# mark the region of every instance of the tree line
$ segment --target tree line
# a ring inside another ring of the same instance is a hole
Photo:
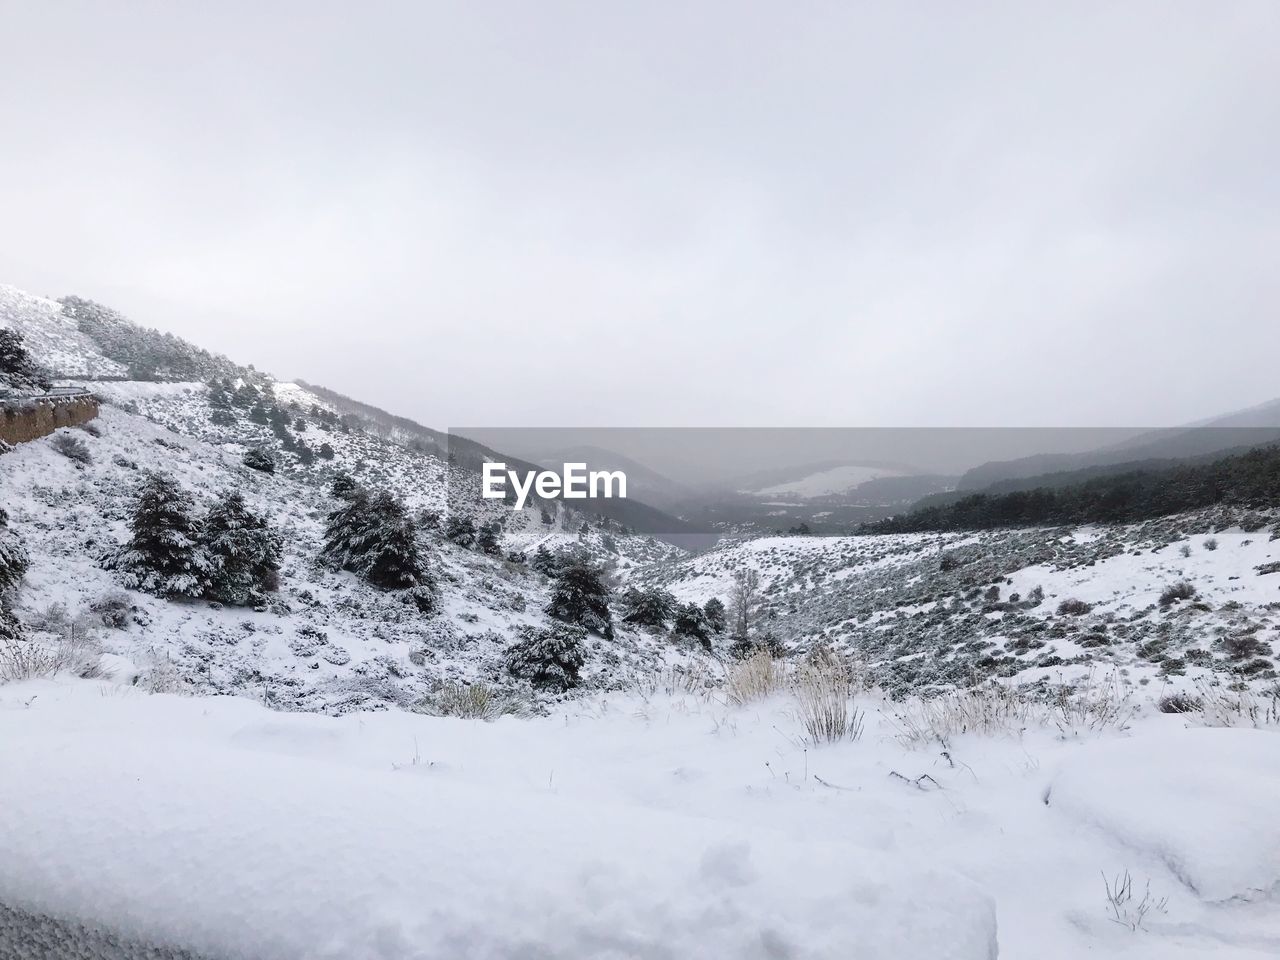
[[[873,534],[993,529],[1003,527],[1079,525],[1093,523],[1129,523],[1223,504],[1256,508],[1280,504],[1280,445],[1272,444],[1205,463],[1183,464],[1163,469],[1143,469],[1090,479],[1077,484],[1000,493],[974,493],[948,504],[925,507],[861,526],[860,532]]]

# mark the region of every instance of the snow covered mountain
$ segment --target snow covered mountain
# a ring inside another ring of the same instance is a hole
[[[3,289],[5,319],[54,378],[86,383],[103,402],[97,420],[14,446],[0,457],[0,559],[21,574],[0,626],[0,854],[0,955],[170,957],[182,960],[376,956],[390,960],[514,956],[904,957],[1260,957],[1275,954],[1280,781],[1280,510],[1221,506],[1129,525],[853,536],[747,536],[694,554],[554,501],[520,509],[475,497],[485,447],[457,456],[444,434],[307,383],[282,381],[129,322],[89,301],[57,302]],[[139,479],[164,472],[200,512],[235,490],[279,538],[278,578],[248,605],[132,588],[118,557],[137,517]],[[412,588],[390,588],[329,559],[335,520],[358,487],[404,505],[423,576]],[[919,481],[908,472],[831,463],[751,492],[812,511],[867,486]],[[573,556],[607,569],[600,599],[614,609],[610,630],[576,609],[590,627],[567,636],[557,602]],[[532,676],[511,652],[534,638],[545,660]]]
[[[87,384],[105,403],[99,420],[73,433],[85,456],[74,459],[60,452],[59,435],[19,445],[0,460],[0,500],[32,561],[15,609],[36,634],[83,636],[115,675],[206,692],[247,694],[281,707],[339,712],[377,705],[413,705],[444,684],[482,678],[501,685],[509,680],[502,668],[503,653],[523,627],[547,626],[548,579],[521,560],[538,552],[579,551],[609,565],[617,574],[680,552],[648,537],[629,535],[607,521],[553,506],[550,518],[536,505],[514,512],[500,502],[464,497],[476,525],[501,524],[493,555],[456,545],[437,528],[460,488],[475,488],[479,478],[421,447],[410,432],[387,431],[371,418],[342,413],[320,394],[214,359],[214,370],[240,373],[229,386],[253,395],[252,409],[231,407],[208,383],[122,380],[128,365],[111,359],[55,302],[4,289],[5,322],[22,332],[34,358],[50,372]],[[171,475],[201,505],[234,488],[283,535],[282,588],[257,608],[233,608],[199,601],[175,602],[137,591],[121,592],[120,578],[100,560],[127,537],[126,520],[137,478],[156,469]],[[426,616],[399,598],[319,563],[326,517],[337,504],[328,488],[340,474],[401,499],[414,516],[427,518],[420,540],[440,601]],[[624,625],[610,642],[595,638],[583,670],[586,684],[605,687],[687,653]],[[288,413],[285,429],[254,414],[267,408]],[[267,454],[270,472],[245,464],[249,451]],[[172,338],[161,345],[172,354],[176,345],[197,359],[209,356]],[[102,610],[117,610],[104,629]]]

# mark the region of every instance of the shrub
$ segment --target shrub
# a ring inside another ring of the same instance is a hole
[[[1071,616],[1075,616],[1087,614],[1092,611],[1092,605],[1076,598],[1069,598],[1063,600],[1058,606],[1057,611],[1059,615]]]
[[[1187,581],[1183,580],[1165,587],[1160,596],[1159,605],[1164,608],[1180,601],[1193,599],[1198,595],[1195,587]]]
[[[624,621],[643,626],[662,628],[675,615],[677,604],[674,596],[667,590],[660,588],[633,588],[625,591],[621,599]]]
[[[1161,697],[1158,702],[1158,708],[1162,713],[1173,714],[1183,714],[1196,712],[1202,710],[1203,702],[1199,697],[1183,692],[1176,692]]]
[[[1218,540],[1213,537],[1208,537],[1203,543],[1204,549],[1208,551],[1214,551],[1218,548],[1219,544]]]
[[[1230,660],[1237,661],[1246,660],[1253,657],[1266,655],[1271,652],[1269,646],[1252,634],[1243,634],[1229,635],[1222,638],[1221,645],[1223,651]]]
[[[112,590],[90,603],[89,610],[99,618],[103,626],[112,629],[122,630],[129,626],[132,619],[134,608],[129,597],[125,592],[118,590]]]
[[[580,684],[580,671],[585,662],[584,644],[586,635],[585,628],[569,624],[558,624],[549,628],[524,627],[522,638],[507,648],[504,659],[506,668],[513,677],[526,680],[537,688],[563,692]]]
[[[254,448],[245,452],[242,459],[245,466],[251,469],[269,474],[274,474],[276,467],[275,458],[268,452],[262,449]]]
[[[92,455],[87,445],[80,439],[65,431],[60,431],[51,438],[50,443],[54,450],[75,463],[82,466],[92,463]]]
[[[711,650],[711,626],[704,610],[695,603],[677,605],[672,626],[673,635],[679,637],[685,637],[696,640],[707,650]]]
[[[505,715],[526,716],[531,710],[527,700],[509,692],[498,691],[482,682],[467,684],[443,682],[416,705],[417,710],[432,715],[491,721]]]
[[[710,629],[714,633],[719,634],[724,632],[726,628],[727,617],[725,605],[718,597],[711,597],[702,608]]]

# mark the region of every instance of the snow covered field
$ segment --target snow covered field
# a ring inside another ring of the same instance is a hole
[[[865,731],[859,740],[812,745],[788,694],[734,707],[720,698],[661,691],[580,699],[544,717],[487,723],[390,711],[333,717],[272,712],[246,699],[149,695],[98,680],[43,681],[0,686],[0,905],[94,925],[222,958],[607,957],[896,958],[1268,958],[1280,951],[1280,743],[1275,729],[1207,729],[1136,699],[1122,707],[1139,711],[1129,724],[1051,723],[1021,712],[1002,729],[926,742],[910,735],[925,715],[864,693]]]

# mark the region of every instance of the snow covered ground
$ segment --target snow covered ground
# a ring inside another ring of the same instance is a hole
[[[1204,729],[1144,705],[1126,730],[1032,724],[920,747],[902,735],[911,708],[863,695],[867,726],[861,740],[813,746],[786,695],[742,706],[672,692],[600,696],[563,706],[547,717],[486,723],[389,711],[338,717],[275,713],[245,699],[151,695],[100,681],[29,681],[0,689],[0,905],[227,958],[647,957],[866,958],[1261,958],[1280,952],[1280,741],[1274,729]],[[1128,875],[1132,898],[1113,907],[1107,897]]]

